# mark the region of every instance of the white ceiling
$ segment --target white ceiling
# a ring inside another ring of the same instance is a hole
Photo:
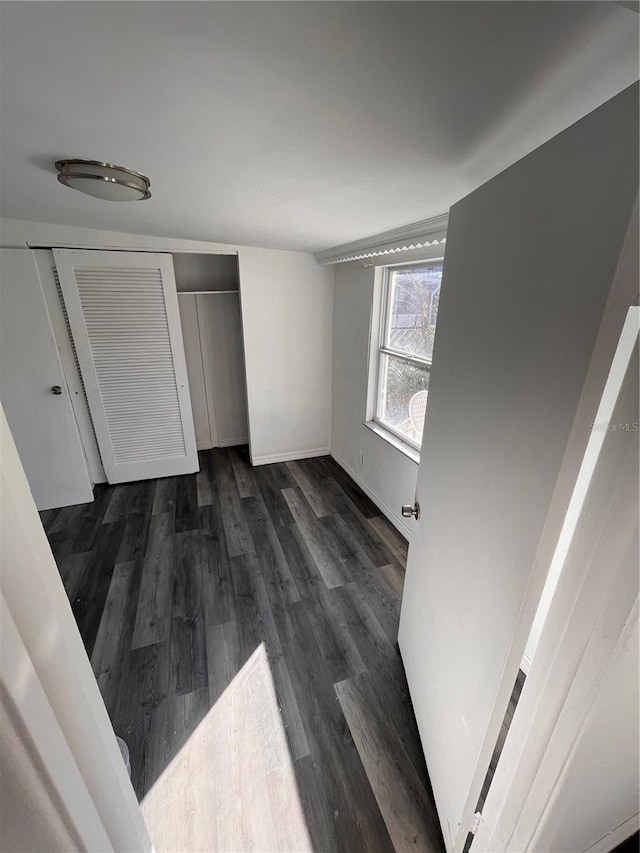
[[[477,186],[638,79],[638,17],[629,7],[603,2],[283,2],[1,3],[0,203],[3,216],[140,233],[279,248],[315,251],[437,215]],[[122,204],[99,201],[58,185],[52,163],[60,157],[85,157],[129,166],[151,176],[153,197],[150,201]]]

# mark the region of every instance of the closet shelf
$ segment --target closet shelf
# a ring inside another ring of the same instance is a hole
[[[220,294],[238,294],[239,290],[187,290],[177,291],[178,295],[184,294],[185,295],[197,295]]]

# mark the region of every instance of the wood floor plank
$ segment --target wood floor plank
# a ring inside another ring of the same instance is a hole
[[[387,570],[383,567],[362,573],[359,577],[357,585],[358,589],[372,610],[394,648],[397,646],[397,641],[401,607],[401,600],[399,596],[395,579],[390,582]]]
[[[44,510],[39,512],[40,519],[42,524],[44,528],[47,533],[49,532],[56,518],[60,512],[60,508],[54,508],[52,509]]]
[[[94,547],[72,602],[72,608],[82,636],[88,656],[91,656],[108,592],[124,529],[124,521],[103,525],[97,524],[97,534],[91,529],[90,537]],[[98,517],[99,513],[91,517],[93,524]]]
[[[333,832],[326,834],[336,842],[335,848],[320,844],[320,849],[333,849],[343,851],[392,851],[392,845],[354,742],[336,698],[329,669],[313,634],[306,630],[302,602],[291,606],[277,615],[287,662],[304,724],[312,761],[322,793],[321,807],[333,823]]]
[[[234,593],[231,575],[231,565],[220,507],[216,501],[210,505],[200,508],[201,552],[199,559],[201,570],[201,585],[205,615],[206,625],[217,625],[233,620],[235,613]]]
[[[177,694],[170,692],[152,707],[148,725],[149,735],[148,761],[145,767],[145,795],[142,805],[142,812],[149,828],[153,831],[152,839],[155,851],[194,849],[191,844],[193,829],[199,818],[194,807],[196,803],[195,790],[201,786],[206,771],[211,771],[206,755],[198,755],[189,743],[210,710],[208,688],[189,693]]]
[[[57,562],[63,584],[68,597],[71,603],[75,599],[77,591],[82,581],[88,566],[92,558],[91,551],[78,554],[73,554],[60,557]]]
[[[333,504],[326,498],[322,491],[317,488],[310,477],[308,477],[300,463],[294,461],[286,463],[297,485],[300,489],[317,517],[319,518],[330,515],[334,512]]]
[[[195,473],[178,477],[176,479],[175,518],[175,532],[180,533],[191,530],[196,530],[199,526],[199,521],[196,476]]]
[[[132,512],[125,517],[125,523],[123,535],[118,555],[118,562],[127,562],[138,559],[146,553],[150,527],[152,516],[150,512]]]
[[[334,506],[337,515],[352,532],[354,537],[366,554],[371,563],[375,567],[385,566],[393,562],[394,554],[365,517],[361,513],[349,497],[344,493],[334,498]]]
[[[380,511],[343,469],[332,457],[323,457],[318,461],[326,467],[327,476],[332,477],[349,497],[365,518],[371,518],[381,515]]]
[[[300,600],[300,595],[282,546],[261,496],[245,498],[242,502],[244,511],[251,529],[257,556],[265,583],[272,602],[291,603]]]
[[[340,559],[341,564],[344,568],[343,573],[344,580],[348,582],[354,579],[361,571],[365,572],[374,568],[373,564],[360,541],[348,524],[337,512],[318,521],[323,530],[323,538],[326,543],[331,543],[331,552]]]
[[[174,516],[170,512],[153,517],[150,528],[147,551],[145,556],[132,646],[134,649],[168,640],[170,635],[171,621],[171,598],[173,578],[174,523]]]
[[[53,535],[62,533],[66,535],[75,533],[75,530],[83,516],[87,511],[89,504],[78,504],[59,508],[49,521],[46,531],[49,538]]]
[[[270,476],[272,477],[276,487],[281,490],[294,487],[296,483],[286,463],[277,463],[268,466]]]
[[[285,488],[282,492],[297,526],[308,548],[327,587],[330,588],[341,585],[346,581],[351,580],[350,576],[345,577],[345,571],[341,563],[340,554],[329,548],[334,541],[328,539],[326,530],[320,527],[319,520],[313,517],[300,491],[296,488]]]
[[[135,484],[136,488],[131,494],[129,503],[123,508],[123,516],[125,520],[124,532],[118,556],[118,562],[126,562],[137,559],[145,554],[148,542],[148,538],[156,487],[156,481],[145,481]]]
[[[367,518],[367,523],[372,527],[379,537],[386,545],[391,552],[396,562],[402,567],[406,567],[407,556],[408,552],[408,543],[386,518],[382,516]]]
[[[91,664],[107,709],[112,712],[115,707],[122,662],[130,652],[132,633],[131,617],[135,615],[135,609],[132,605],[135,600],[134,585],[140,583],[141,566],[136,560],[115,565],[91,658]]]
[[[153,515],[175,512],[176,490],[177,478],[173,477],[157,479],[153,505],[152,510]]]
[[[88,550],[92,550],[99,531],[111,497],[111,487],[104,484],[99,484],[94,487],[94,501],[87,505],[74,531],[73,540],[71,547],[71,553],[80,553]]]
[[[60,508],[56,515],[51,521],[47,531],[47,535],[52,552],[56,560],[68,555],[91,551],[90,547],[76,541],[76,534],[82,523],[83,518],[91,504],[81,504]]]
[[[270,659],[277,659],[282,653],[280,637],[276,627],[269,597],[255,556],[249,554],[231,558],[236,620],[238,625],[241,660],[246,660],[263,642]]]
[[[212,758],[207,748],[207,714],[209,710],[208,691],[205,689],[182,695],[169,695],[152,711],[149,730],[149,753],[157,762],[147,767],[147,792],[142,803],[142,812],[156,852],[160,853],[215,850],[215,821],[213,797],[214,792]]]
[[[294,520],[287,503],[282,493],[282,490],[275,480],[271,466],[261,466],[254,469],[254,475],[263,499],[276,530],[279,533],[281,527],[287,527],[294,523]]]
[[[281,657],[272,664],[273,673],[277,694],[283,717],[291,753],[295,760],[311,754],[309,748],[299,707],[296,699],[285,657]]]
[[[433,843],[437,833],[438,818],[429,796],[416,773],[400,739],[379,712],[378,695],[372,685],[372,680],[367,673],[335,685],[336,694],[363,763],[396,852],[421,851],[425,853],[441,853],[442,847]]]
[[[301,598],[306,598],[315,594],[319,588],[326,588],[326,584],[310,551],[302,533],[296,523],[276,528],[276,534],[286,558]]]
[[[121,688],[118,692],[112,718],[115,733],[126,741],[130,754],[132,784],[140,800],[156,782],[158,766],[157,756],[149,749],[151,721],[153,712],[168,696],[167,684],[169,656],[168,642],[132,649],[122,662],[121,677]]]
[[[109,523],[119,520],[125,514],[128,503],[128,497],[131,491],[131,484],[123,484],[116,485],[110,493],[107,507],[103,518],[102,523]]]
[[[240,640],[236,620],[223,623],[208,624],[206,629],[208,680],[210,702],[212,706],[220,697],[231,683],[240,670],[243,663],[240,652]]]
[[[340,590],[341,595],[336,598],[336,606],[344,608],[343,618],[369,672],[376,680],[376,684],[381,695],[389,700],[386,706],[386,712],[389,723],[395,725],[413,761],[416,770],[428,788],[428,778],[421,749],[410,697],[403,666],[395,643],[391,643],[364,595],[356,584],[350,584]]]
[[[238,490],[241,498],[256,497],[259,492],[251,464],[250,465],[248,447],[234,447],[230,448],[229,453]]]
[[[255,551],[250,529],[242,507],[242,503],[228,454],[219,452],[214,457],[214,466],[216,483],[229,555],[233,557],[254,553]]]
[[[207,647],[200,561],[202,547],[201,533],[199,529],[175,534],[173,553],[173,577],[170,648],[171,669],[170,680],[170,691],[181,694],[192,693],[208,687],[207,664]]]
[[[384,578],[389,588],[400,603],[402,599],[405,576],[405,569],[395,562],[380,568],[380,572]]]
[[[211,467],[211,454],[208,452],[201,451],[198,453],[200,470],[196,474],[197,501],[199,507],[206,506],[211,504],[215,495],[215,489]]]

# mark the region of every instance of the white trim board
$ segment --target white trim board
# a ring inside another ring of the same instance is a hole
[[[331,449],[330,454],[333,458],[357,484],[362,490],[384,514],[386,517],[408,542],[411,542],[412,531],[390,507],[371,488],[366,482],[335,450]]]
[[[281,453],[259,456],[253,456],[251,461],[253,466],[258,466],[267,464],[271,464],[330,455],[330,448],[325,447],[314,449]]]
[[[431,218],[394,229],[365,238],[317,252],[315,256],[320,265],[328,265],[382,255],[386,255],[445,243],[448,223],[448,212]]]

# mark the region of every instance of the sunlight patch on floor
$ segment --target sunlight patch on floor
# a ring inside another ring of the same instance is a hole
[[[308,851],[313,849],[306,823],[265,647],[262,643],[234,678],[179,752],[158,778],[143,800],[141,807],[156,853],[199,851]]]

